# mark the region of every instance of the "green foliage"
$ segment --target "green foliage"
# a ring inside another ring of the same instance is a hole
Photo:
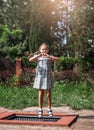
[[[29,30],[30,20],[30,16],[31,10],[30,12],[31,8],[31,0],[14,0],[16,1],[10,0],[2,0],[2,3],[0,0],[0,8],[1,6],[0,11],[0,23],[2,23],[4,25],[8,25],[9,28],[13,29],[13,28],[15,29],[20,28],[25,32],[27,32],[28,28]]]
[[[0,44],[4,42],[5,40],[6,42],[6,33],[10,32],[9,31],[8,27],[6,26],[8,25],[3,26],[2,24],[0,27]]]
[[[42,42],[46,42],[52,46],[49,46],[53,48],[53,53],[55,50],[55,54],[60,55],[62,51],[60,42],[61,44],[62,42],[64,52],[65,52],[67,56],[80,57],[84,56],[90,52],[93,52],[94,48],[94,23],[93,25],[94,17],[94,0],[77,0],[79,1],[73,0],[56,0],[52,3],[51,0],[14,0],[16,1],[10,0],[1,0],[0,5],[0,27],[2,23],[2,25],[6,25],[11,29],[18,29],[18,28],[22,29],[24,34],[23,39],[25,40],[27,36],[28,39],[28,34],[30,34],[29,40],[29,44],[28,43],[27,46],[28,50],[33,51],[37,51],[38,47]],[[10,35],[14,38],[8,41],[14,41],[15,38],[14,35],[16,34]],[[5,50],[3,54],[4,55],[6,55]],[[1,42],[4,39],[0,38]],[[0,31],[0,35],[1,37],[1,33]],[[17,42],[16,38],[15,42]],[[30,47],[28,47],[28,45],[30,45]],[[5,37],[4,40],[5,42]]]
[[[71,108],[76,109],[90,109],[94,110],[94,88],[86,85],[85,83],[75,84],[67,84],[67,83],[63,81],[59,83],[57,82],[55,82],[54,87],[52,91],[52,106],[60,106],[64,105],[71,106]],[[10,86],[5,83],[0,82],[0,106],[12,109],[22,109],[28,107],[34,106],[38,106],[38,92],[37,90],[30,87],[25,86],[23,87],[14,87],[11,83],[11,86]],[[47,106],[47,102],[44,96],[44,106]]]
[[[66,105],[70,106],[74,109],[93,109],[94,111],[94,88],[90,88],[92,87],[86,85],[85,83],[75,84],[66,84],[66,82],[62,82],[58,84],[58,81],[57,83],[56,81],[55,86],[52,92],[52,97],[53,95],[52,100],[53,98],[52,102],[54,106],[62,105]],[[58,95],[60,96],[57,96]]]
[[[76,65],[75,64],[79,62],[79,59],[78,58],[68,57],[62,57],[62,55],[59,59],[59,61],[57,63],[57,69],[60,70],[69,70],[74,69],[72,68]]]
[[[0,83],[0,106],[5,106],[3,107],[15,109],[18,108],[16,109],[21,109],[27,106],[27,107],[30,106],[35,106],[39,105],[37,103],[38,96],[37,93],[37,91],[29,87],[24,87],[20,88],[22,87],[19,88],[11,86],[12,87],[8,87],[6,83],[6,86],[4,83]]]
[[[21,41],[22,41],[22,35],[23,33],[21,29],[13,30],[9,29],[5,24],[5,26],[3,25],[1,26],[0,27],[0,35],[1,33],[0,38],[0,57],[7,57],[14,58],[18,56],[18,57],[22,55],[24,54],[22,54],[25,49],[26,44],[25,40],[23,44]]]
[[[23,69],[24,67],[28,67],[35,68],[36,67],[36,63],[34,62],[29,62],[29,58],[24,56],[21,58],[22,64]]]
[[[34,52],[37,51],[40,44],[45,42],[49,44],[50,46],[52,42],[51,31],[51,27],[53,23],[53,15],[52,17],[53,6],[52,2],[49,0],[32,0],[31,11],[31,22],[30,31],[29,42],[29,46],[30,52]]]
[[[83,57],[81,56],[85,57],[90,52],[94,52],[91,50],[94,50],[94,36],[93,38],[94,32],[94,26],[93,22],[94,16],[94,1],[92,0],[86,0],[88,1],[84,0],[74,1],[70,0],[74,6],[72,11],[70,11],[70,16],[69,21],[70,21],[69,25],[70,23],[69,41],[68,45],[67,46],[67,50],[68,48],[67,52],[68,52],[70,56],[72,55],[76,57]]]
[[[21,88],[22,87],[27,86],[31,86],[32,79],[31,78],[29,74],[29,76],[27,75],[21,76],[19,77],[14,75],[13,77],[7,78],[6,83],[7,85]]]
[[[61,83],[62,80],[67,82],[65,83],[75,83],[73,84],[82,83],[80,82],[84,81],[82,75],[81,75],[78,73],[72,70],[62,70],[64,71],[54,72],[53,75],[54,81],[60,81]]]

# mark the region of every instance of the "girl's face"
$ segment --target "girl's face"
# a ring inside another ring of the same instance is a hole
[[[49,50],[47,46],[45,45],[44,45],[40,47],[40,52],[43,53],[48,53]]]

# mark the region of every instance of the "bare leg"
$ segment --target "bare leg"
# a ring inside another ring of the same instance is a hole
[[[54,116],[53,115],[51,108],[51,90],[46,90],[46,94],[48,103],[48,116],[50,117]]]
[[[43,100],[44,94],[44,90],[39,90],[39,99],[38,97],[39,104],[39,108],[41,108],[42,110],[43,104]]]
[[[51,90],[49,89],[50,90],[46,90],[46,93],[48,105],[48,109],[51,109]]]

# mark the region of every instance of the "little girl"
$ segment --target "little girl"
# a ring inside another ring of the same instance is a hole
[[[39,108],[40,108],[38,112],[38,117],[42,117],[43,111],[42,106],[43,108],[43,103],[44,89],[46,92],[47,99],[48,105],[48,116],[52,117],[53,115],[51,108],[51,90],[53,86],[52,87],[52,82],[51,67],[51,61],[57,61],[58,59],[57,57],[53,56],[51,56],[48,54],[49,50],[49,46],[47,44],[43,43],[44,44],[40,45],[39,50],[39,54],[38,54],[34,56],[29,59],[30,62],[34,61],[38,61],[37,62],[36,74],[33,88],[39,89]]]

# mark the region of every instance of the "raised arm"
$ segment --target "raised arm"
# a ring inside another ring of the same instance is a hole
[[[40,58],[41,54],[37,54],[39,55],[36,55],[30,58],[29,61],[32,62],[36,61],[38,58],[39,56]]]
[[[60,58],[54,56],[50,56],[49,54],[49,58],[54,61],[56,61]]]

